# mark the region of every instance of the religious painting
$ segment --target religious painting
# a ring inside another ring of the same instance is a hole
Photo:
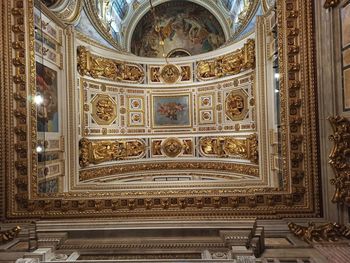
[[[37,128],[39,132],[58,132],[59,121],[58,118],[58,85],[57,72],[54,70],[36,61],[36,88],[37,94],[43,96],[43,103],[37,106]]]
[[[225,37],[221,26],[216,17],[203,7],[194,3],[187,1],[169,1],[155,7],[156,20],[150,10],[138,23],[132,36],[131,47],[131,52],[139,56],[150,57],[159,57],[168,56],[172,57],[194,55],[203,53],[217,49],[225,42]]]
[[[348,4],[342,8],[341,11],[341,17],[342,35],[342,47],[344,48],[349,45],[350,45],[350,4]]]
[[[179,127],[179,128],[191,126],[190,105],[190,97],[189,93],[184,95],[157,95],[152,97],[153,124],[154,128],[171,127]]]

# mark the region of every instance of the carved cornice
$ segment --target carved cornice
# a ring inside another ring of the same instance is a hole
[[[329,156],[329,162],[333,169],[335,173],[335,178],[331,180],[331,184],[335,186],[335,192],[331,202],[343,204],[350,205],[350,123],[349,119],[339,116],[335,117],[329,117],[329,120],[332,126],[334,133],[333,135],[329,136],[329,139],[334,142],[333,147]]]
[[[340,0],[326,0],[324,4],[324,8],[325,8],[327,9],[336,7],[340,2]]]
[[[334,242],[344,238],[350,239],[350,227],[336,223],[328,223],[317,226],[315,223],[311,222],[307,226],[303,226],[290,222],[288,225],[290,231],[296,236],[302,240],[308,243],[329,242]]]

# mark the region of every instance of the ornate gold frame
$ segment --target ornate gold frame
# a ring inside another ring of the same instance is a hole
[[[317,118],[314,55],[314,36],[312,8],[312,0],[282,0],[277,2],[278,40],[281,81],[282,152],[284,178],[290,178],[282,189],[273,187],[235,188],[207,187],[195,189],[188,188],[140,189],[132,190],[124,188],[114,192],[73,192],[39,195],[37,189],[37,154],[35,150],[36,135],[36,109],[34,104],[25,98],[35,95],[35,67],[34,46],[33,0],[17,0],[1,3],[1,14],[5,22],[2,28],[4,61],[1,66],[5,69],[2,78],[5,87],[0,91],[1,104],[4,120],[1,130],[2,143],[1,152],[2,161],[6,158],[8,165],[2,167],[1,174],[6,177],[7,187],[7,218],[95,217],[112,216],[122,218],[165,218],[180,217],[184,219],[209,218],[227,219],[236,217],[253,216],[264,219],[287,217],[317,217],[321,215],[319,188],[317,144]],[[74,69],[74,50],[72,29],[68,28],[66,32],[69,58],[67,72],[71,72],[68,78],[72,100],[75,86]],[[77,127],[70,126],[69,134],[77,134]],[[72,126],[75,116],[68,115],[68,121]],[[74,157],[78,155],[73,149],[69,154]],[[74,166],[69,168],[70,174],[76,170]],[[189,167],[203,164],[188,163]],[[163,163],[173,167],[174,162]],[[68,101],[70,108],[73,101]]]

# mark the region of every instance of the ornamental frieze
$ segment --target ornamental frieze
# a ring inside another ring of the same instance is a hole
[[[79,161],[81,167],[85,167],[91,164],[97,164],[111,161],[134,158],[140,158],[145,152],[145,145],[143,141],[139,140],[90,140],[86,138],[80,139],[80,156]]]
[[[316,225],[315,223],[311,222],[306,226],[299,225],[291,222],[287,224],[289,229],[295,236],[308,243],[329,242],[334,242],[344,238],[350,239],[350,227],[336,223],[328,223],[320,225]]]
[[[201,154],[208,157],[233,158],[242,158],[250,160],[256,163],[258,162],[258,140],[256,134],[250,136],[246,139],[237,139],[233,137],[205,137],[201,138],[199,142]]]
[[[255,41],[249,38],[242,48],[237,50],[234,52],[212,60],[205,61],[201,61],[197,62],[197,68],[196,75],[199,80],[206,80],[215,79],[227,76],[235,75],[240,73],[243,71],[255,68]]]
[[[79,72],[82,76],[88,75],[94,78],[104,78],[120,82],[138,83],[142,83],[144,79],[145,75],[143,69],[140,65],[128,63],[106,58],[100,57],[93,54],[89,51],[83,46],[79,46],[77,50],[77,57],[78,63],[77,68]]]

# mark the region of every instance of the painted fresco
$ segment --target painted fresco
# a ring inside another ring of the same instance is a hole
[[[191,122],[190,117],[189,95],[181,95],[177,96],[153,96],[153,117],[154,115],[153,121],[154,127],[186,127],[190,126]]]
[[[58,132],[58,97],[57,72],[49,67],[45,66],[38,62],[36,62],[36,85],[37,93],[43,95],[43,103],[37,107],[37,128],[39,132]]]
[[[201,6],[190,2],[180,1],[171,1],[159,5],[155,7],[155,13],[158,19],[157,24],[159,28],[159,33],[155,31],[155,25],[154,16],[149,11],[138,23],[132,37],[131,48],[131,52],[139,56],[152,57],[162,57],[164,55],[172,54],[174,50],[184,50],[183,54],[189,54],[194,55],[214,50],[221,46],[225,41],[225,37],[222,29],[216,18],[207,10]],[[164,39],[164,51],[160,43],[160,39]]]

